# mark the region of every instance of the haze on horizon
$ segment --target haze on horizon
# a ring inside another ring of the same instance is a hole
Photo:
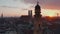
[[[33,16],[34,14],[34,8],[37,2],[37,0],[0,0],[0,17],[3,12],[4,17],[5,16],[16,16],[27,15],[28,14],[28,10],[33,10]],[[60,0],[38,0],[39,2],[40,7],[41,5],[41,11],[43,16],[57,16],[57,12],[58,13],[60,17]]]

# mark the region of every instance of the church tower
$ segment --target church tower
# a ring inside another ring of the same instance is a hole
[[[34,34],[42,34],[41,24],[42,26],[41,17],[41,8],[38,1],[37,2],[37,3],[35,7],[35,11],[34,20]]]
[[[38,1],[37,0],[37,5],[35,7],[35,18],[40,18],[41,16],[41,8]]]
[[[49,30],[46,22],[42,22],[42,20],[41,15],[42,17],[41,12],[41,8],[38,1],[37,2],[37,3],[35,7],[35,11],[34,20],[34,34],[50,34],[53,33],[49,31],[51,30]]]

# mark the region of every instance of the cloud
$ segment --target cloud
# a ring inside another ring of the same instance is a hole
[[[42,8],[49,9],[59,9],[60,11],[60,0],[39,0],[39,4],[40,4]],[[35,3],[38,1],[34,0],[24,0],[25,3],[37,4]]]
[[[18,8],[20,7],[16,7],[8,6],[0,6],[0,7],[7,8]]]

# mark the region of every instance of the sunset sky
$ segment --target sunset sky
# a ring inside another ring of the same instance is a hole
[[[1,17],[2,12],[5,17],[8,16],[6,17],[16,16],[27,15],[28,14],[28,10],[33,10],[33,15],[34,13],[34,8],[37,2],[37,0],[0,0],[0,15]],[[42,14],[41,12],[42,16],[57,16],[57,12],[59,17],[60,15],[60,0],[38,0],[39,2],[40,7],[41,5],[41,10]]]

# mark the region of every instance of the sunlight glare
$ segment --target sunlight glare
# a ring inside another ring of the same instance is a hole
[[[45,10],[41,13],[45,16],[47,16],[51,17],[56,16],[56,11],[54,10]]]

